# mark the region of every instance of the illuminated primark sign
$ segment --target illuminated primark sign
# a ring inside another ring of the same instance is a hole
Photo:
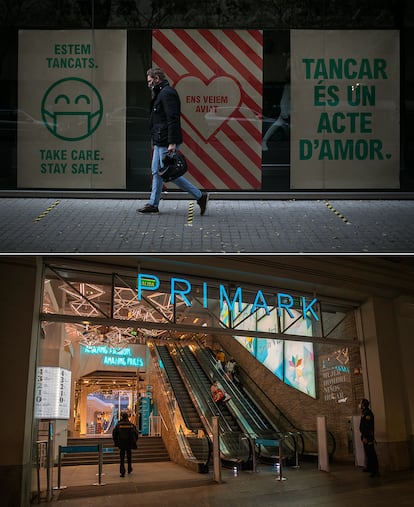
[[[278,315],[281,316],[284,311],[292,318],[294,318],[293,307],[297,312],[299,308],[304,319],[309,319],[320,320],[314,307],[319,303],[316,298],[309,300],[303,296],[299,297],[291,295],[287,293],[277,292],[272,301],[267,301],[263,293],[259,288],[255,295],[253,304],[249,308],[250,313],[252,314],[259,309],[263,309],[269,316],[271,312],[270,308],[277,307]],[[219,293],[220,313],[226,305],[233,314],[237,311],[240,315],[243,311],[243,288],[239,286],[234,288],[230,294],[224,284],[219,284]],[[192,307],[191,296],[193,289],[192,283],[188,280],[184,278],[179,278],[171,277],[169,287],[171,304],[175,304],[177,296],[189,307]],[[157,276],[150,274],[138,274],[137,287],[137,297],[140,302],[145,291],[157,291],[160,286],[160,280]],[[201,295],[203,308],[208,308],[208,298],[209,288],[207,282],[203,282]]]
[[[109,347],[104,345],[98,346],[93,346],[81,345],[81,353],[85,354],[102,356],[102,364],[106,366],[132,367],[136,368],[145,366],[143,358],[134,356],[130,347],[118,348]]]

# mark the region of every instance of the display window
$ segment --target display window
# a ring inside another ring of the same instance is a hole
[[[0,109],[1,151],[5,164],[4,185],[27,189],[130,190],[146,192],[150,190],[151,137],[149,127],[151,94],[146,81],[146,70],[153,66],[161,67],[170,83],[181,96],[182,151],[188,162],[188,178],[198,187],[206,190],[251,192],[319,190],[402,190],[401,159],[400,34],[398,30],[299,30],[178,28],[135,30],[101,29],[19,30],[15,79],[2,82],[5,95],[16,95],[15,104]],[[173,184],[167,184],[168,191],[177,191]]]

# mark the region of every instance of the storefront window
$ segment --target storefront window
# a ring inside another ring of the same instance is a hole
[[[263,89],[262,158],[262,189],[268,191],[287,191],[290,187],[290,113],[291,105],[290,82],[290,44],[289,31],[264,31]]]
[[[292,5],[279,11],[275,2],[264,2],[260,13],[248,2],[240,7],[196,8],[180,1],[172,11],[150,1],[144,12],[137,2],[88,1],[49,2],[36,9],[18,1],[20,9],[10,10],[9,18],[0,19],[3,41],[0,113],[0,153],[3,162],[0,177],[0,189],[98,189],[149,191],[151,149],[148,122],[150,96],[146,86],[145,71],[153,64],[163,67],[170,81],[180,92],[183,108],[184,150],[190,165],[189,177],[201,188],[220,191],[395,190],[409,190],[412,186],[410,142],[412,128],[410,120],[412,97],[410,53],[401,49],[409,46],[409,30],[399,24],[412,23],[411,6],[403,16],[398,7],[333,7],[328,1],[303,11]],[[321,62],[333,69],[326,52],[337,45],[346,64],[355,59],[362,71],[353,82],[349,75],[323,75],[319,66],[316,73],[302,60]],[[87,97],[91,107],[75,110],[52,103],[52,91],[69,99],[71,91]],[[369,74],[366,69],[380,59],[385,62],[382,75]],[[357,101],[346,92],[349,86],[362,94]],[[323,82],[327,95],[314,91]],[[358,52],[362,44],[368,50],[363,57]],[[83,83],[87,91],[77,90]],[[327,117],[321,118],[323,107]],[[302,77],[309,71],[313,76]],[[401,81],[399,66],[401,53]]]

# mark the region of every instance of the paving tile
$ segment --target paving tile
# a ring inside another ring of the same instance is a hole
[[[147,201],[128,199],[98,199],[8,198],[0,199],[0,254],[24,253],[51,254],[84,253],[259,253],[402,254],[414,253],[414,200],[408,200],[292,200],[210,200],[207,214],[201,217],[196,206],[191,218],[189,214],[189,201],[168,199],[161,202],[159,214],[145,215],[135,212]]]

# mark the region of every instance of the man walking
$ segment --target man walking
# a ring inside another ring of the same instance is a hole
[[[112,435],[115,445],[120,449],[120,476],[125,478],[125,454],[127,455],[128,473],[129,475],[132,471],[132,450],[137,448],[138,431],[135,425],[129,421],[128,414],[123,412],[120,420],[114,428]]]
[[[163,181],[159,173],[163,163],[163,158],[168,151],[173,152],[178,149],[183,140],[180,120],[181,110],[181,105],[179,96],[177,92],[169,83],[163,70],[159,68],[150,68],[147,72],[147,82],[149,87],[152,91],[152,96],[150,118],[150,124],[151,136],[153,147],[153,154],[151,167],[152,177],[152,189],[149,202],[142,208],[138,210],[141,213],[159,213],[158,207],[163,186]],[[203,216],[206,210],[209,196],[197,188],[182,175],[173,181],[180,189],[189,193],[196,199],[200,209],[200,214]]]

